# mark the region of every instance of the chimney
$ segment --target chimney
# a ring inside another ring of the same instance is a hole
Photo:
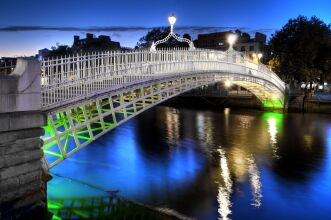
[[[93,39],[93,37],[94,37],[92,33],[87,33],[86,36],[87,40]]]
[[[72,44],[77,45],[80,39],[81,38],[77,35],[75,35],[74,38],[74,43]]]

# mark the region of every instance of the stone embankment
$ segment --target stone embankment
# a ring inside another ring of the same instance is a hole
[[[0,75],[0,219],[39,219],[45,212],[47,206],[46,195],[46,185],[48,174],[47,168],[43,162],[42,141],[40,137],[44,134],[43,126],[47,123],[45,116],[41,109],[40,70],[40,63],[36,60],[25,58],[17,59],[17,64],[13,72],[8,75]]]

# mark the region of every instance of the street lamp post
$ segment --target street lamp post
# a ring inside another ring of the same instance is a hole
[[[173,27],[177,19],[176,18],[174,15],[172,15],[168,17],[168,20],[170,24],[170,28],[171,26],[170,30],[171,34],[173,31]]]
[[[254,60],[257,61],[254,59],[257,59],[258,64],[263,56],[263,54],[261,53],[255,54],[257,53],[253,53],[252,55],[253,59],[254,62]]]
[[[228,51],[233,51],[234,49],[233,50],[233,45],[234,45],[237,39],[237,35],[235,34],[230,34],[227,39],[228,43],[229,43],[229,47]]]
[[[257,58],[258,56],[258,61],[259,63],[263,55],[262,53],[258,53]]]
[[[189,47],[189,50],[193,50],[195,49],[194,45],[192,41],[186,38],[181,38],[176,35],[173,30],[174,30],[174,24],[175,24],[177,19],[176,19],[175,15],[172,15],[168,17],[168,20],[170,24],[170,32],[165,38],[152,43],[151,48],[150,46],[150,51],[156,51],[156,46],[159,44],[165,43],[166,42],[172,37],[176,39],[176,40],[180,42],[184,42],[188,43]]]

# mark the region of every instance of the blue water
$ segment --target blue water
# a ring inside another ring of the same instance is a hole
[[[109,191],[116,192],[122,197],[145,204],[161,207],[168,207],[190,217],[198,219],[331,219],[331,115],[305,114],[288,114],[229,109],[208,111],[158,106],[140,115],[108,133],[55,167],[51,171],[55,176],[48,184],[48,199],[69,198],[86,198],[107,196]]]

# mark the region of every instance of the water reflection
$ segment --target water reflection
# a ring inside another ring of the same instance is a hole
[[[270,113],[264,113],[264,117],[267,121],[268,127],[268,132],[270,136],[270,141],[272,150],[272,154],[274,159],[280,159],[279,150],[277,139],[278,132],[279,133],[280,133],[282,128],[283,116],[281,113],[272,113],[268,112]]]
[[[52,171],[90,185],[96,186],[107,191],[119,191],[118,195],[145,204],[172,209],[187,216],[202,220],[219,219],[243,219],[247,218],[260,219],[327,219],[331,202],[331,116],[290,114],[285,116],[280,113],[270,113],[234,110],[209,111],[163,107],[157,107],[129,121],[105,135],[57,166]],[[60,182],[55,178],[48,185],[48,199],[94,198],[106,196],[97,191],[88,192],[85,186],[78,193],[73,193],[77,186]]]
[[[196,125],[198,137],[200,141],[208,145],[213,145],[214,143],[214,130],[213,121],[211,117],[207,114],[198,113],[196,116]]]
[[[179,113],[174,109],[167,108],[165,112],[166,116],[166,121],[165,125],[167,126],[167,132],[168,142],[169,146],[174,146],[177,144],[178,144],[180,136],[179,129],[180,125],[179,120]]]
[[[273,145],[277,144],[276,133],[277,135],[276,119],[274,118],[269,118],[268,121],[268,125],[269,127],[268,132],[269,132],[272,145]]]
[[[218,194],[217,198],[218,200],[219,206],[218,211],[221,217],[221,219],[226,220],[230,218],[228,217],[231,213],[231,209],[230,209],[232,205],[230,200],[230,196],[232,192],[232,186],[233,184],[231,178],[227,160],[225,156],[225,152],[221,149],[217,149],[220,155],[220,174],[222,179],[222,183],[219,183]]]
[[[220,177],[218,182],[218,195],[217,197],[219,206],[218,210],[220,217],[220,219],[225,220],[230,219],[232,203],[231,200],[231,195],[233,191],[233,182],[231,176],[231,171],[229,167],[229,161],[226,156],[226,152],[221,148],[218,149],[220,164]],[[261,197],[262,199],[262,184],[260,178],[260,173],[254,158],[253,155],[242,155],[244,158],[240,161],[241,167],[240,165],[241,172],[245,173],[241,175],[247,174],[250,182],[251,187],[252,195],[251,205],[256,208],[259,208],[262,204]],[[238,161],[233,161],[237,163]],[[232,168],[236,169],[235,167]],[[235,170],[232,171],[235,172]]]
[[[246,158],[248,153],[249,155],[249,152],[245,151],[247,149],[243,149],[238,147],[235,147],[228,149],[229,155],[228,153],[229,160],[232,162],[230,163],[231,171],[232,173],[238,182],[244,182],[246,181],[247,167],[247,162]]]
[[[304,142],[304,146],[307,150],[311,150],[311,149],[313,142],[313,136],[309,134],[305,134],[303,137]]]
[[[115,195],[100,197],[78,198],[50,199],[48,201],[48,209],[53,215],[51,220],[72,219],[114,219],[123,220],[127,219],[144,220],[148,219],[152,220],[157,219],[162,219],[166,220],[168,219],[172,219],[173,216],[149,207],[138,204],[131,201],[125,200]]]
[[[251,204],[255,207],[257,208],[261,206],[262,190],[262,185],[260,179],[260,172],[259,172],[256,164],[253,155],[251,155],[247,157],[248,165],[248,171],[250,179],[250,183],[251,183],[253,197],[252,202]]]
[[[202,143],[205,139],[205,118],[204,114],[200,113],[197,114],[197,118],[196,120],[197,124],[196,125],[199,139]]]

